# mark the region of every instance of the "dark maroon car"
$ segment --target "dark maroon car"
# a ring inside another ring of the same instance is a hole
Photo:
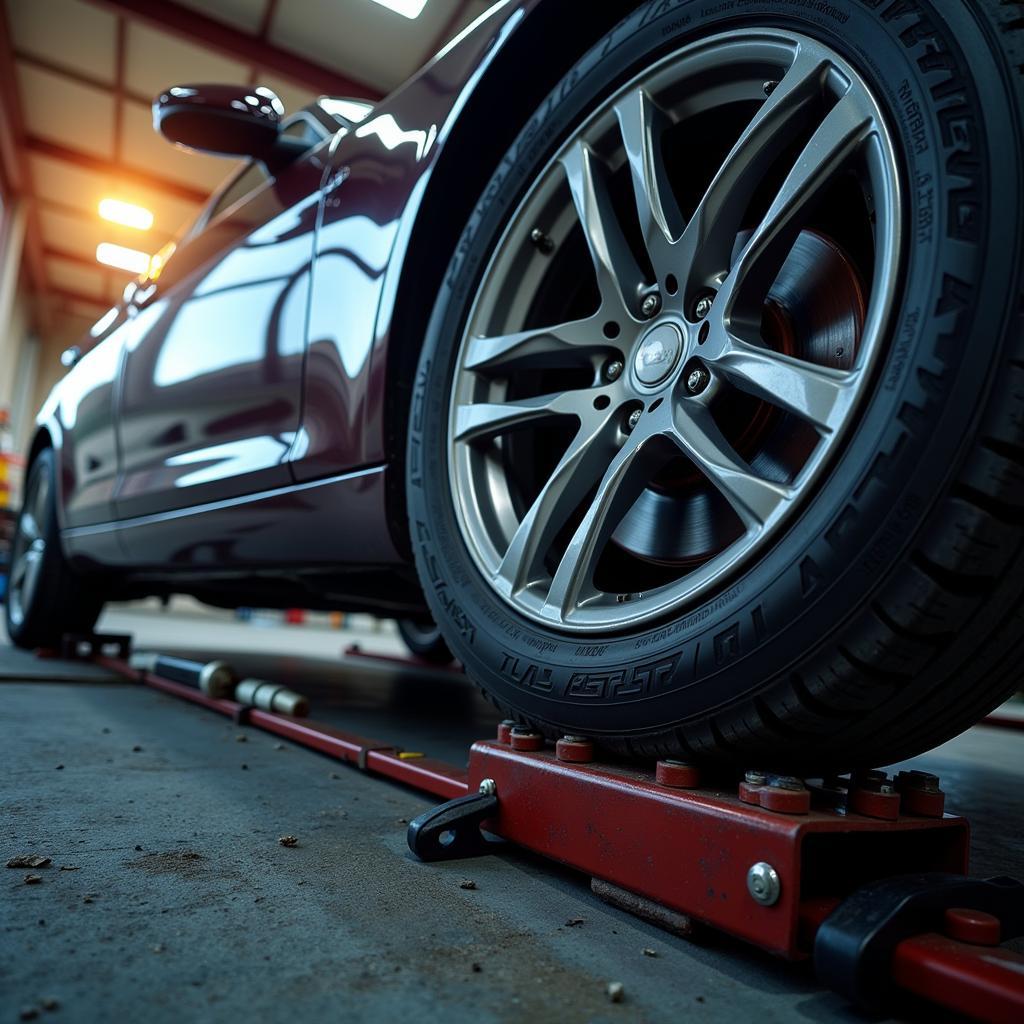
[[[165,261],[96,326],[41,412],[15,546],[7,620],[14,642],[32,648],[93,625],[104,599],[186,592],[212,604],[350,609],[437,623],[452,651],[502,708],[548,733],[584,733],[619,751],[845,768],[885,763],[935,744],[982,716],[1020,683],[1024,529],[1024,308],[1022,296],[1022,27],[1014,6],[992,0],[595,4],[501,0],[376,108],[327,98],[287,119],[268,90],[214,86],[171,87],[154,105],[157,127],[179,145],[250,158]]]

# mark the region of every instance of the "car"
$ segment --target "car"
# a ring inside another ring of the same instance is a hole
[[[84,339],[40,414],[16,537],[6,624],[15,643],[32,649],[93,626],[104,600],[185,592],[212,604],[366,611],[438,627],[450,653],[508,716],[546,735],[585,734],[616,753],[820,771],[875,767],[929,748],[981,718],[1021,683],[1024,526],[1024,325],[1021,170],[1024,33],[1015,6],[991,0],[805,3],[775,1],[569,5],[547,0],[502,0],[488,8],[429,64],[376,106],[325,98],[287,118],[269,89],[194,85],[171,87],[154,104],[155,125],[176,145],[247,159],[195,223]]]

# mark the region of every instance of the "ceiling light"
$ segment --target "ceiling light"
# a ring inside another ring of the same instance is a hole
[[[154,218],[152,213],[143,207],[113,198],[103,198],[99,204],[99,215],[104,219],[125,226],[142,230],[147,230],[152,226]]]
[[[98,244],[96,251],[96,257],[99,262],[112,267],[134,273],[142,274],[146,272],[150,263],[149,255],[141,251],[107,242]]]
[[[372,1],[393,11],[409,19],[414,19],[418,17],[426,5],[427,0],[372,0]]]

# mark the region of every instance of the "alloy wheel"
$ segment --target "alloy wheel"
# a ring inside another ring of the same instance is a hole
[[[456,360],[449,417],[448,464],[459,529],[487,584],[515,609],[541,624],[569,631],[610,631],[647,622],[723,585],[791,521],[847,438],[878,361],[891,311],[901,247],[901,196],[893,142],[869,86],[836,52],[803,35],[757,30],[712,37],[667,56],[618,90],[574,132],[521,200],[484,273]]]
[[[49,491],[49,482],[44,474],[35,474],[31,479],[23,510],[19,519],[12,552],[8,600],[10,604],[9,612],[11,624],[17,626],[22,623],[35,598],[42,572],[46,553],[46,542],[41,525],[45,520]]]

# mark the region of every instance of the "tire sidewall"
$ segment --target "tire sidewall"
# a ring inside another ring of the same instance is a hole
[[[12,551],[21,532],[24,511],[40,477],[49,476],[50,492],[42,522],[38,523],[39,532],[46,542],[46,548],[38,582],[30,607],[24,608],[21,622],[17,626],[12,622],[10,596],[8,592],[4,610],[6,627],[11,638],[17,644],[25,644],[40,631],[47,611],[48,599],[54,592],[58,582],[56,577],[59,567],[55,563],[53,547],[57,536],[56,521],[54,456],[51,449],[44,449],[32,463],[25,481],[25,500],[17,521]]]
[[[946,484],[980,413],[1012,301],[1020,195],[1015,115],[982,28],[964,3],[941,13],[924,2],[683,1],[646,5],[625,20],[576,65],[530,120],[485,191],[449,267],[429,326],[414,386],[407,465],[410,532],[420,577],[432,612],[472,676],[495,697],[545,724],[619,735],[662,729],[700,716],[763,689],[814,650],[871,600]],[[860,71],[889,115],[889,127],[902,153],[905,250],[900,293],[873,383],[854,432],[809,501],[769,552],[700,604],[653,626],[587,639],[542,628],[509,608],[481,578],[461,538],[448,488],[446,429],[452,372],[464,321],[490,254],[527,186],[571,129],[594,105],[654,58],[704,35],[757,23],[810,34],[838,51]],[[1001,198],[999,218],[991,216],[993,194]]]

